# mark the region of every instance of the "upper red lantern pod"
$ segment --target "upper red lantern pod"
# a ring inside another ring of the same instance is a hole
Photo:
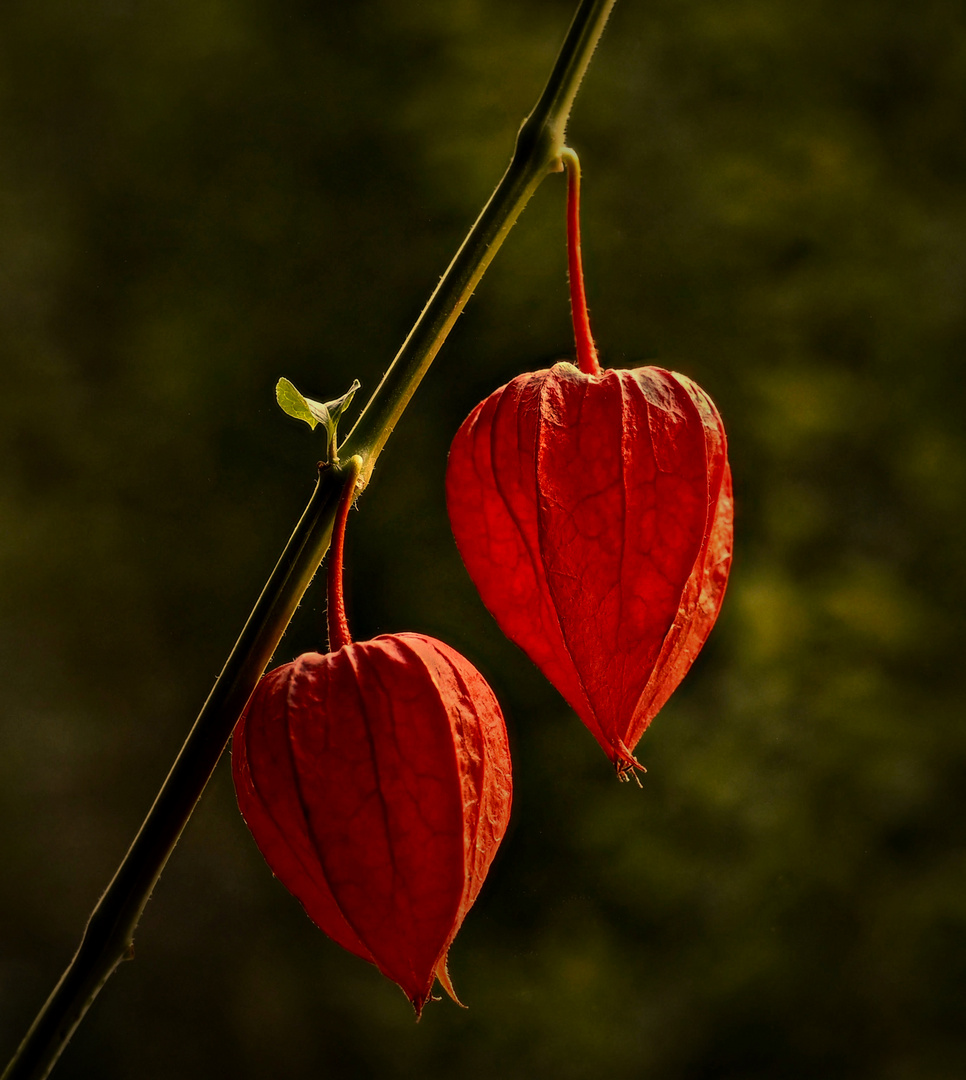
[[[352,643],[345,620],[341,584],[342,540],[354,483],[348,483],[334,530],[329,570],[330,653],[308,653],[263,677],[234,733],[232,769],[240,809],[266,861],[319,927],[345,948],[371,962],[402,987],[419,1015],[437,977],[456,1001],[445,965],[449,946],[478,893],[508,823],[512,793],[509,750],[502,712],[489,686],[469,662],[444,643],[420,634],[385,635],[364,643]]]
[[[579,368],[569,363],[516,377],[477,406],[459,429],[450,450],[446,486],[450,523],[467,570],[504,633],[526,651],[590,729],[625,780],[639,764],[632,753],[645,729],[684,676],[710,632],[722,602],[731,561],[734,509],[723,422],[710,398],[687,377],[655,367],[601,371],[592,339],[584,296],[579,237],[579,174],[575,156],[568,152],[568,243],[571,295]]]

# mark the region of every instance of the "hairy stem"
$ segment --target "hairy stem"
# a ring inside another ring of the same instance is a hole
[[[102,986],[125,958],[133,956],[133,934],[150,894],[200,797],[255,686],[264,671],[329,545],[337,505],[346,484],[357,485],[355,465],[325,469],[305,510],[123,862],[92,913],[79,948],[3,1074],[2,1080],[37,1080],[46,1077]],[[362,458],[357,487],[364,486],[387,439],[480,278],[536,187],[548,173],[560,171],[565,129],[572,102],[615,0],[581,0],[545,89],[520,131],[509,167],[460,248],[383,379],[340,450],[341,459]]]

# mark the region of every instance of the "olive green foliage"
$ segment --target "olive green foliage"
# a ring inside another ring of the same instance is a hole
[[[410,629],[443,637],[485,671],[507,711],[517,775],[513,827],[451,955],[451,973],[468,1010],[434,1004],[417,1027],[399,989],[320,935],[267,870],[237,813],[224,760],[157,889],[137,935],[137,957],[109,983],[57,1068],[59,1078],[360,1077],[952,1080],[966,1073],[966,726],[963,722],[966,282],[966,29],[962,5],[948,1],[620,0],[575,108],[569,135],[584,164],[584,254],[592,316],[604,364],[657,363],[692,375],[717,401],[728,428],[736,484],[737,554],[721,620],[699,662],[643,740],[644,789],[618,784],[594,741],[484,612],[460,564],[444,515],[442,480],[448,442],[470,407],[506,379],[570,354],[561,179],[550,177],[523,215],[392,438],[348,528],[348,605],[355,636]],[[356,377],[370,393],[505,165],[522,115],[536,99],[573,9],[570,0],[43,0],[4,0],[0,21],[0,1056],[7,1057],[71,955],[90,909],[115,868],[309,495],[325,439],[277,410],[273,388],[283,375],[318,402],[337,398]],[[317,581],[277,657],[324,645],[324,601]]]

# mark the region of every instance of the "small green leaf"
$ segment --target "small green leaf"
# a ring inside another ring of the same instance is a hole
[[[340,397],[323,404],[307,399],[310,408],[320,421],[330,426],[330,436],[334,437],[336,426],[340,418],[350,405],[355,394],[361,386],[359,380],[354,380],[348,391]]]
[[[279,405],[286,414],[307,423],[313,431],[320,420],[314,416],[307,400],[287,378],[279,378],[276,388],[276,398]]]
[[[354,380],[348,391],[339,398],[324,403],[305,397],[287,378],[280,378],[276,386],[276,398],[279,405],[285,413],[308,424],[313,431],[320,424],[325,425],[330,458],[334,462],[337,428],[339,419],[349,406],[356,392],[361,386],[358,380]]]

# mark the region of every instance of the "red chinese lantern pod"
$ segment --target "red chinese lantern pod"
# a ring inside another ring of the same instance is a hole
[[[462,558],[485,604],[507,636],[522,647],[576,711],[620,771],[634,766],[633,750],[650,721],[680,682],[711,630],[723,597],[731,556],[732,520],[731,488],[723,428],[713,404],[689,379],[653,367],[588,375],[565,363],[511,380],[477,407],[460,428],[450,450],[446,487],[449,516]]]
[[[264,676],[234,732],[232,770],[240,810],[269,866],[325,933],[399,984],[419,1015],[437,978],[456,1001],[446,968],[447,951],[478,892],[508,824],[512,787],[510,757],[503,715],[491,689],[473,665],[450,647],[430,637],[405,632],[360,643],[347,642],[329,654],[308,653]],[[344,515],[333,546],[340,586],[329,607],[341,609],[341,531]]]
[[[719,414],[708,396],[685,376],[652,367],[620,371],[599,369],[584,304],[576,214],[576,173],[572,166],[568,223],[572,296],[580,369],[569,362],[515,378],[476,407],[457,432],[450,451],[445,488],[450,521],[463,560],[483,600],[505,634],[524,649],[590,729],[624,779],[638,764],[632,753],[643,732],[686,673],[712,628],[723,598],[731,561],[733,506],[725,433]]]

